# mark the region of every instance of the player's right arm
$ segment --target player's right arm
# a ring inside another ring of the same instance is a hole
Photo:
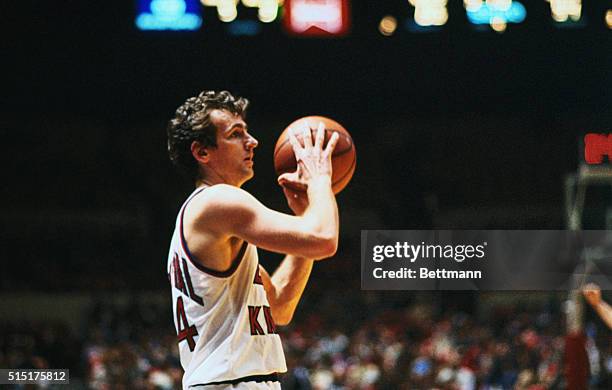
[[[194,200],[191,208],[197,212],[195,230],[203,229],[222,240],[237,237],[266,250],[308,258],[323,258],[332,256],[337,249],[339,228],[339,221],[337,205],[331,186],[331,155],[338,138],[337,133],[332,136],[326,148],[322,148],[324,133],[324,126],[319,126],[314,146],[311,139],[310,130],[304,131],[304,147],[300,145],[294,135],[290,133],[290,138],[298,163],[298,172],[281,176],[278,181],[286,184],[290,182],[306,188],[309,201],[309,205],[301,216],[295,216],[278,212],[267,208],[246,191],[236,187],[222,184],[211,187]]]

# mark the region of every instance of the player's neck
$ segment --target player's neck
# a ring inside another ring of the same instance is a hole
[[[217,184],[221,184],[223,183],[222,181],[212,180],[209,178],[205,178],[207,179],[200,179],[196,180],[195,184],[196,188],[203,187],[209,187]]]
[[[242,183],[234,183],[228,180],[225,180],[221,175],[215,174],[204,176],[206,177],[197,179],[195,184],[197,188],[204,186],[209,187],[207,186],[212,186],[218,184],[226,184],[241,187]]]

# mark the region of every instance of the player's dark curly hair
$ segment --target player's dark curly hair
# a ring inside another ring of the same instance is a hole
[[[194,140],[206,147],[216,147],[216,127],[211,123],[210,114],[213,109],[224,109],[245,118],[247,108],[249,103],[247,99],[240,97],[235,97],[228,91],[203,91],[196,97],[190,97],[176,110],[174,118],[170,120],[167,127],[169,159],[180,169],[194,179],[198,178],[199,174],[198,165],[191,152],[191,145]]]

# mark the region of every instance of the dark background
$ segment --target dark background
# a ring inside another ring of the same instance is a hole
[[[272,167],[272,150],[277,136],[294,118],[314,114],[327,115],[341,122],[353,134],[359,158],[353,182],[338,197],[343,220],[339,267],[343,278],[358,283],[358,250],[360,229],[407,228],[564,228],[563,179],[578,167],[581,136],[587,132],[609,133],[612,116],[612,39],[604,21],[605,10],[612,6],[609,1],[588,1],[583,6],[583,27],[562,29],[553,25],[548,2],[526,0],[527,18],[522,25],[510,25],[502,35],[487,28],[478,32],[467,22],[461,1],[450,1],[448,25],[436,32],[410,33],[401,26],[413,11],[406,1],[352,2],[352,29],[348,37],[333,39],[304,39],[286,36],[279,21],[265,25],[255,37],[232,37],[211,8],[204,8],[204,26],[197,32],[141,32],[134,27],[135,2],[127,1],[53,1],[4,2],[2,6],[3,99],[0,124],[6,184],[1,194],[4,268],[0,278],[1,290],[165,289],[165,257],[177,210],[192,188],[170,165],[165,149],[165,124],[182,101],[204,89],[227,89],[252,100],[248,121],[260,144],[256,154],[256,177],[245,187],[270,207],[287,210]],[[380,18],[390,13],[401,23],[394,36],[382,37],[377,28]],[[256,20],[254,12],[240,7],[239,18]],[[263,262],[273,267],[274,256],[263,254]]]

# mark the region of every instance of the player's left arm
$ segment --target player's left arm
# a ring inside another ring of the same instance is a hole
[[[260,273],[267,296],[274,321],[278,325],[288,325],[293,316],[308,280],[312,269],[314,260],[305,259],[288,254],[271,277],[260,264]]]
[[[313,264],[317,259],[309,259],[292,255],[287,255],[271,277],[264,268],[260,265],[260,272],[269,303],[273,318],[277,325],[285,325],[289,324],[295,312],[305,288],[312,270]],[[307,193],[293,190],[285,186],[281,185],[289,206],[296,215],[302,215],[308,206],[309,202]]]

